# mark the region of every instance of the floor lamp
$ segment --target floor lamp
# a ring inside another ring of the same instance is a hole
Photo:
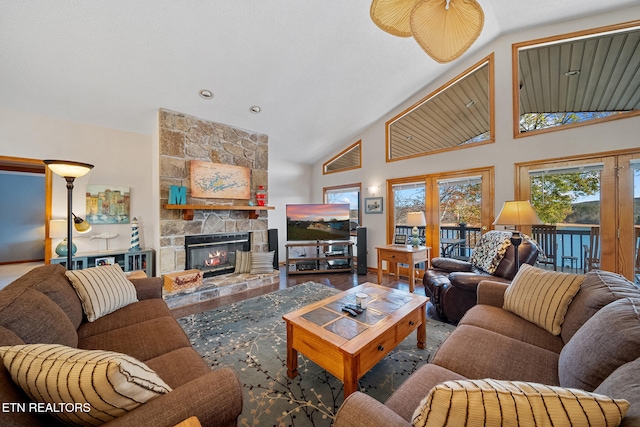
[[[520,268],[519,258],[519,252],[518,248],[522,242],[522,236],[516,227],[524,225],[536,225],[542,223],[529,201],[505,201],[501,210],[493,224],[496,225],[510,225],[515,227],[510,240],[515,249],[515,257],[514,255],[516,273]]]
[[[72,233],[74,220],[74,216],[72,212],[72,195],[74,186],[73,185],[75,179],[85,175],[93,168],[93,165],[84,163],[60,160],[44,160],[44,163],[48,166],[51,171],[65,179],[67,183],[67,243],[68,247],[67,254],[67,269],[72,271],[73,267],[72,261],[73,253]]]

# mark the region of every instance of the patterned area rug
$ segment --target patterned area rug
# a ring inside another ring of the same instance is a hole
[[[342,382],[302,355],[299,356],[299,375],[293,379],[288,378],[286,371],[286,330],[282,315],[311,303],[335,294],[338,290],[313,282],[307,282],[296,286],[205,312],[181,318],[179,322],[189,337],[194,347],[212,368],[231,367],[237,372],[243,387],[243,411],[239,419],[239,426],[330,426],[343,400]],[[429,319],[427,327],[427,349],[417,349],[415,332],[413,333],[363,377],[359,381],[360,390],[383,403],[401,383],[421,365],[428,362],[439,346],[455,327]]]

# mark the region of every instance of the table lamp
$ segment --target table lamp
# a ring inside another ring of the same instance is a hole
[[[64,239],[55,247],[55,253],[60,257],[66,257],[68,249],[67,234],[67,229],[66,231],[67,224],[66,220],[61,219],[59,220],[50,220],[49,235],[50,239]],[[72,248],[72,253],[73,255],[76,251],[75,243]]]
[[[67,194],[67,247],[73,249],[72,234],[73,229],[72,224],[74,222],[72,210],[72,195],[74,186],[73,185],[75,179],[85,175],[93,168],[93,165],[78,162],[62,160],[44,160],[43,162],[47,165],[52,172],[62,177],[66,180]],[[67,263],[66,268],[71,271],[73,268],[72,262],[73,250],[67,250]]]
[[[495,225],[509,225],[515,227],[510,240],[515,249],[515,263],[516,273],[518,270],[520,265],[519,260],[519,253],[518,248],[522,241],[522,237],[517,228],[518,226],[527,225],[535,225],[543,223],[538,216],[528,200],[524,201],[505,201],[503,206],[495,221],[492,223]]]
[[[415,247],[419,246],[420,243],[418,227],[422,227],[426,226],[426,220],[424,212],[409,212],[407,215],[407,226],[413,226],[411,244]]]

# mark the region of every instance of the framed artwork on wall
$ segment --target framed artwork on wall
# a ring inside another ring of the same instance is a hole
[[[193,160],[190,162],[191,170],[191,196],[197,198],[209,198],[240,199],[249,200],[251,196],[250,189],[250,169],[246,167]]]
[[[101,185],[87,185],[86,190],[86,219],[91,224],[125,224],[130,223],[130,187]]]
[[[364,199],[365,210],[365,214],[379,214],[383,213],[383,197],[372,197]]]

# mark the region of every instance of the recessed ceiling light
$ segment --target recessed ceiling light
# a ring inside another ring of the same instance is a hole
[[[254,106],[250,107],[250,112],[254,114],[257,114],[261,112],[261,107],[257,106]]]
[[[475,101],[472,100],[470,101],[466,104],[464,105],[468,108],[470,108],[475,105]]]
[[[209,90],[203,89],[204,90],[200,90],[199,94],[201,98],[205,99],[209,99],[213,98],[213,92]]]
[[[575,76],[580,74],[580,70],[571,70],[564,73],[565,76]]]
[[[412,141],[413,137],[413,136],[410,135],[404,138],[406,139],[404,140],[408,141]]]

